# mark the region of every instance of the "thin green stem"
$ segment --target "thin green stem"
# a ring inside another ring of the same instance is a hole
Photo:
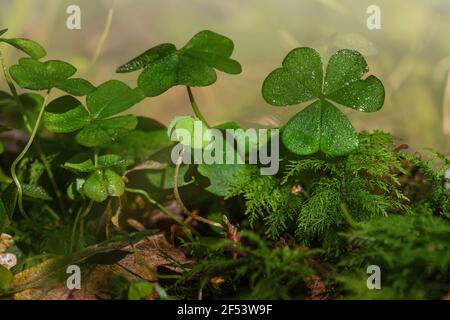
[[[14,98],[22,116],[26,128],[30,133],[32,132],[32,128],[28,118],[26,115],[23,104],[19,97],[19,96],[10,76],[5,64],[3,55],[1,51],[0,52],[0,63],[4,76],[6,82]]]
[[[183,211],[189,216],[190,212],[185,205],[181,198],[178,187],[178,182],[179,170],[181,165],[181,161],[184,153],[184,148],[180,153],[178,160],[176,164],[173,177],[174,195],[175,199],[178,203]]]
[[[177,223],[186,228],[190,230],[195,232],[191,227],[182,221],[180,220],[171,212],[161,204],[152,198],[150,196],[145,190],[140,189],[126,188],[125,190],[130,193],[133,193],[141,195],[150,203],[156,206],[165,214]]]
[[[84,238],[85,223],[85,219],[92,209],[93,203],[93,202],[94,201],[90,200],[87,207],[84,211],[80,218],[80,238]]]
[[[75,241],[75,236],[78,223],[79,220],[83,211],[83,209],[84,205],[82,204],[77,212],[73,225],[71,234],[70,247],[69,252],[72,254]]]
[[[193,110],[196,117],[202,121],[205,125],[209,127],[208,123],[205,118],[200,111],[197,104],[192,92],[191,88],[188,86],[186,86],[190,102]]]
[[[12,164],[11,169],[11,175],[18,190],[18,204],[19,210],[24,217],[28,217],[23,207],[23,192],[22,187],[17,175],[16,170],[18,165],[25,156],[28,151],[33,143],[36,136],[43,116],[47,103],[50,91],[50,89],[46,95],[35,125],[28,142],[25,147],[19,155]]]
[[[103,32],[99,41],[95,52],[91,62],[91,67],[95,64],[100,56],[102,50],[108,36],[111,26],[114,13],[115,1],[113,0],[111,2],[110,10],[109,8],[108,14]]]
[[[4,62],[4,60],[1,50],[0,52],[0,64],[3,71],[4,76],[5,80],[16,103],[22,116],[25,127],[30,134],[32,133],[33,129],[30,123],[30,121],[26,113],[25,108],[22,102],[14,85]],[[61,211],[65,211],[64,206],[62,199],[62,194],[57,184],[49,163],[43,151],[39,141],[36,141],[35,147],[43,164],[53,189],[58,200],[58,203]]]

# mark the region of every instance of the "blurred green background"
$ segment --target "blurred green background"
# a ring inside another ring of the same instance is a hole
[[[112,0],[70,0],[0,0],[0,28],[9,28],[8,36],[29,37],[43,44],[52,59],[64,59],[76,65],[81,74],[96,84],[111,78],[118,78],[135,87],[137,74],[120,75],[113,73],[116,67],[152,46],[164,42],[172,42],[181,47],[197,31],[209,29],[230,37],[236,43],[234,56],[243,66],[243,73],[238,76],[220,75],[216,84],[206,88],[196,88],[194,92],[202,110],[211,123],[235,120],[244,126],[274,126],[282,124],[303,106],[279,108],[268,106],[262,98],[260,92],[262,81],[269,72],[280,65],[283,58],[292,49],[299,46],[315,47],[326,59],[339,48],[353,48],[361,51],[367,58],[371,71],[383,81],[387,92],[385,107],[377,114],[366,114],[342,108],[358,130],[380,128],[391,132],[414,150],[422,151],[424,147],[434,148],[446,154],[450,153],[450,44],[450,0],[444,0],[262,0],[163,0],[115,0],[111,27],[100,57],[93,67],[91,62],[103,32]],[[177,115],[191,113],[185,89],[175,87],[162,96],[146,100],[133,109],[134,113],[147,115],[166,123]],[[81,7],[82,30],[70,30],[66,29],[67,7],[73,3]],[[381,6],[382,30],[367,30],[367,7],[373,4]],[[7,63],[11,64],[17,59],[14,52],[5,47]],[[2,81],[0,89],[4,89],[6,84]]]

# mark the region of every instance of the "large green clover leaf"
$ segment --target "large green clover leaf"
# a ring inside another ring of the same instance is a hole
[[[238,62],[230,58],[234,48],[233,42],[228,38],[208,30],[197,33],[183,48],[177,50],[174,44],[162,44],[152,48],[118,68],[117,72],[121,73],[134,71],[145,68],[139,77],[138,81],[138,85],[145,93],[149,97],[159,95],[172,87],[177,85],[194,86],[207,86],[214,83],[217,78],[215,69],[231,74],[237,74],[241,72],[241,67]]]
[[[49,131],[60,133],[67,133],[81,130],[76,137],[77,142],[88,147],[96,147],[113,142],[132,131],[137,126],[137,118],[132,115],[128,115],[111,117],[128,109],[140,101],[144,98],[143,93],[138,89],[132,89],[122,82],[117,80],[110,80],[97,87],[94,91],[87,96],[86,101],[86,107],[79,101],[71,96],[63,96],[54,100],[48,105],[47,110],[44,115],[44,124]]]
[[[34,90],[48,90],[53,88],[57,88],[70,94],[78,96],[83,96],[92,92],[95,88],[91,83],[86,80],[79,78],[70,78],[76,73],[77,69],[69,63],[57,60],[51,60],[43,62],[30,58],[21,58],[18,64],[14,65],[10,68],[10,73],[14,80],[23,88]]]
[[[275,70],[265,79],[262,90],[263,97],[269,103],[276,106],[285,106],[298,104],[316,99],[315,101],[297,114],[282,128],[282,140],[287,149],[298,155],[308,155],[320,151],[330,156],[339,156],[347,154],[356,148],[358,144],[356,132],[348,120],[330,101],[346,106],[359,111],[370,112],[378,111],[383,106],[385,94],[384,88],[380,80],[374,76],[370,76],[365,79],[361,79],[368,71],[367,63],[359,52],[347,49],[336,52],[330,59],[324,80],[322,62],[319,54],[313,48],[297,48],[290,52],[283,61],[282,67]]]

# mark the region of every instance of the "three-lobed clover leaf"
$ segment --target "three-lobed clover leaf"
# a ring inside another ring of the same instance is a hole
[[[137,124],[137,118],[133,115],[128,115],[111,117],[128,109],[129,109],[144,98],[143,93],[138,89],[132,89],[123,82],[116,80],[110,80],[100,85],[86,97],[86,107],[79,101],[71,96],[63,96],[54,100],[48,105],[47,110],[44,115],[44,124],[49,131],[59,133],[65,133],[74,132],[80,130],[76,136],[77,142],[84,146],[91,147],[97,147],[113,142],[133,130]]]
[[[90,174],[84,183],[82,187],[82,191],[84,195],[93,200],[97,202],[102,202],[106,200],[109,196],[115,197],[119,197],[124,194],[125,190],[125,184],[122,178],[117,173],[110,169],[104,170],[97,170]]]
[[[330,58],[324,79],[322,62],[319,53],[311,48],[296,48],[288,54],[282,63],[282,67],[275,70],[265,79],[262,89],[263,98],[269,103],[275,106],[284,106],[293,105],[316,99],[315,101],[289,120],[282,130],[282,140],[287,149],[298,155],[308,155],[320,151],[330,156],[342,156],[354,150],[358,144],[356,132],[346,116],[329,101],[332,101],[359,111],[370,112],[376,112],[383,106],[385,95],[384,88],[380,80],[374,76],[361,79],[368,71],[368,66],[363,56],[357,51],[345,49],[337,52]]]
[[[118,169],[123,171],[129,166],[133,164],[133,161],[125,159],[118,155],[114,154],[108,154],[99,156],[97,160],[97,164],[94,164],[94,162],[88,154],[79,154],[68,161],[64,163],[63,168],[79,173],[88,173],[96,171],[98,169]]]
[[[0,42],[6,43],[20,50],[25,53],[29,56],[34,59],[38,59],[42,58],[46,55],[46,51],[41,45],[36,42],[32,40],[21,38],[9,38],[11,39],[1,37]],[[8,29],[0,30],[0,37],[9,30]]]
[[[162,44],[152,48],[118,68],[117,72],[121,73],[134,71],[145,68],[138,79],[138,86],[150,97],[159,95],[172,87],[178,85],[193,86],[207,86],[212,84],[216,81],[217,77],[215,69],[231,74],[239,74],[242,68],[238,62],[230,58],[234,48],[233,41],[226,37],[211,31],[206,30],[198,33],[182,48],[178,50],[173,44]]]
[[[134,162],[124,159],[120,155],[110,154],[99,156],[96,163],[86,154],[78,154],[64,164],[64,168],[79,174],[88,174],[87,178],[76,179],[68,188],[69,197],[73,199],[79,194],[97,202],[102,202],[110,196],[117,197],[122,195],[125,191],[125,183],[121,177],[115,170],[122,172]]]
[[[30,58],[21,58],[18,64],[14,65],[10,68],[10,73],[13,79],[23,88],[34,90],[48,90],[53,88],[57,88],[70,94],[77,96],[83,96],[92,92],[95,88],[89,81],[79,78],[70,78],[76,73],[77,69],[69,63],[57,60],[51,60],[43,62]]]

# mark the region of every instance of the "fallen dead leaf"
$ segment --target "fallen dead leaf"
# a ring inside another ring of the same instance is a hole
[[[89,247],[80,251],[69,257],[51,259],[15,275],[12,286],[14,294],[14,299],[39,300],[81,300],[100,299],[104,293],[113,277],[120,276],[128,280],[141,279],[153,282],[158,281],[157,273],[159,268],[165,268],[175,273],[183,273],[183,268],[178,267],[184,265],[189,266],[193,263],[188,260],[183,252],[169,243],[162,232],[145,238],[134,245],[130,245],[126,243],[114,243],[104,247],[96,246]],[[67,265],[78,264],[82,270],[82,282],[80,290],[69,290],[66,285],[68,274],[66,274]],[[170,260],[176,261],[179,266],[174,265]]]

